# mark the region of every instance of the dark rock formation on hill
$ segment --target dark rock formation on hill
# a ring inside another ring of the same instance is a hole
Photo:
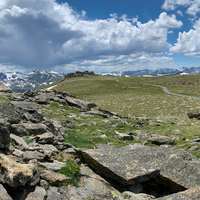
[[[95,75],[95,74],[92,70],[91,72],[87,71],[82,72],[78,71],[77,71],[73,73],[69,73],[66,75],[64,80],[65,80],[72,77],[81,77],[87,75]]]
[[[138,131],[137,137],[130,134],[123,135],[117,131],[115,137],[124,136],[134,139],[134,137],[147,139],[149,141],[161,141],[158,147],[147,146],[138,144],[134,144],[119,148],[108,145],[96,145],[96,149],[79,149],[70,144],[65,142],[65,138],[67,138],[66,129],[73,129],[75,125],[71,121],[61,122],[56,119],[50,119],[42,114],[41,110],[44,105],[48,108],[49,104],[53,101],[57,102],[62,105],[79,108],[84,116],[91,115],[100,115],[107,119],[116,119],[123,122],[126,118],[101,109],[97,111],[90,110],[95,104],[79,100],[69,93],[43,90],[38,91],[28,91],[21,96],[14,95],[10,104],[0,104],[0,149],[2,154],[0,154],[0,199],[9,200],[61,200],[65,199],[70,200],[130,200],[173,199],[200,199],[200,160],[185,151],[169,145],[160,145],[164,143],[169,143],[169,137],[161,138],[157,133],[146,131],[147,132]],[[59,170],[67,164],[63,161],[55,159],[56,155],[62,156],[63,160],[70,158],[80,165],[80,179],[78,188],[70,185],[66,185],[66,181],[70,181],[72,178],[59,173]],[[144,126],[141,121],[143,120],[147,121],[147,118],[140,118],[140,125],[138,121],[138,126]],[[23,138],[29,138],[28,144]]]

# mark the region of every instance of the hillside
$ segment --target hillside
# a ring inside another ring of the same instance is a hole
[[[114,77],[87,75],[67,78],[51,90],[32,90],[21,94],[9,93],[7,88],[2,87],[0,109],[1,113],[0,122],[1,159],[0,164],[2,171],[0,175],[0,198],[12,200],[48,199],[105,199],[117,200],[138,199],[155,199],[163,200],[171,198],[198,199],[200,195],[200,179],[199,126],[200,122],[196,118],[190,119],[187,114],[192,112],[194,117],[199,117],[199,101],[188,97],[181,97],[165,94],[161,88],[154,87],[144,84],[157,84],[169,87],[170,91],[197,96],[200,77],[199,75],[187,76],[146,78],[140,77],[134,78]],[[13,166],[10,172],[6,166]]]

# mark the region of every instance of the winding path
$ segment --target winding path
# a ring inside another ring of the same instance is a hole
[[[152,86],[159,87],[163,88],[163,91],[168,94],[177,96],[186,97],[190,97],[197,100],[200,100],[200,97],[191,96],[187,95],[178,94],[170,92],[167,88],[159,85],[158,85],[144,84],[147,85]]]
[[[200,100],[200,97],[191,96],[187,95],[178,94],[170,92],[166,87],[158,85],[148,84],[143,84],[146,85],[152,86],[159,87],[163,88],[163,91],[168,94],[177,96],[186,97],[190,97],[197,100]],[[118,82],[119,82],[117,79],[117,78],[114,79]]]

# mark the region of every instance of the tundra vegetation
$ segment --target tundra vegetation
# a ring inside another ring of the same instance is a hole
[[[116,77],[119,81],[117,83],[114,77],[96,76],[72,77],[59,84],[54,89],[58,91],[66,91],[71,93],[76,96],[76,98],[92,102],[98,105],[96,109],[100,108],[104,110],[108,110],[117,114],[118,115],[132,118],[137,117],[142,117],[148,119],[149,121],[147,126],[136,128],[130,125],[136,122],[132,119],[128,119],[128,125],[111,119],[110,124],[105,122],[101,116],[89,117],[82,116],[78,110],[74,109],[73,111],[77,116],[76,123],[82,126],[75,126],[76,128],[71,131],[70,136],[67,140],[71,143],[78,147],[82,147],[93,148],[94,144],[99,143],[111,143],[117,147],[123,146],[134,142],[143,143],[145,140],[123,141],[116,139],[113,135],[113,131],[117,130],[121,132],[127,133],[131,132],[135,134],[135,130],[146,130],[159,133],[160,135],[171,136],[177,134],[177,139],[174,144],[176,146],[188,150],[195,145],[190,141],[199,137],[199,129],[200,121],[196,119],[189,119],[187,113],[196,112],[198,113],[200,109],[200,102],[190,97],[182,97],[170,95],[163,92],[162,88],[150,86],[144,84],[151,84],[164,86],[168,88],[170,92],[187,95],[196,96],[200,96],[200,75],[188,75],[153,77]],[[198,157],[200,157],[199,149],[200,147],[197,143],[198,148],[191,152]],[[102,132],[106,132],[107,138],[101,138]],[[54,111],[52,113],[55,117],[59,117],[60,114]],[[114,125],[114,130],[108,127]]]

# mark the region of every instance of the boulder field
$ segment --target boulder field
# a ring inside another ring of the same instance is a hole
[[[65,142],[65,138],[67,137],[66,128],[72,129],[75,126],[70,122],[63,123],[56,119],[50,119],[42,114],[40,105],[48,105],[53,101],[60,104],[78,108],[81,112],[93,115],[99,115],[105,118],[112,118],[121,120],[124,118],[104,110],[91,110],[96,104],[77,99],[72,94],[65,92],[59,92],[48,90],[40,90],[38,91],[28,91],[21,95],[12,95],[10,104],[0,103],[0,199],[7,200],[81,200],[147,200],[156,199],[161,200],[196,199],[200,199],[200,160],[191,154],[185,151],[172,146],[174,139],[166,137],[159,136],[155,133],[138,131],[137,137],[147,139],[147,141],[160,145],[156,147],[137,144],[132,144],[119,148],[106,144],[96,144],[95,149],[83,149],[74,147],[73,145]],[[58,172],[67,164],[64,161],[55,159],[55,154],[60,155],[64,158],[73,158],[74,162],[80,166],[80,174],[79,187],[64,184],[72,178]],[[115,136],[121,140],[133,140],[134,136],[130,134],[126,135],[115,131]],[[1,94],[2,96],[11,91],[7,88]],[[25,137],[32,139],[28,144],[24,139]]]

